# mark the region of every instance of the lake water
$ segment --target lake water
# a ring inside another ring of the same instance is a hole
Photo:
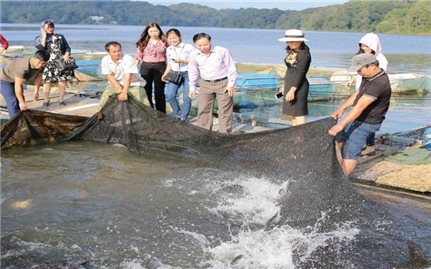
[[[324,247],[334,241],[347,245],[359,232],[354,222],[343,223],[339,228],[326,232],[295,228],[285,225],[268,230],[261,227],[281,208],[280,201],[288,184],[268,176],[256,177],[248,175],[245,171],[240,173],[204,165],[197,161],[185,158],[168,159],[155,156],[138,156],[129,152],[126,148],[99,143],[75,142],[2,150],[1,213],[2,265],[6,266],[12,257],[22,257],[21,262],[28,260],[30,265],[12,268],[28,268],[32,265],[49,263],[51,267],[40,266],[32,268],[105,269],[268,269],[295,269],[293,250],[304,253],[301,259],[306,259],[315,248]],[[431,221],[429,209],[423,208],[401,201],[396,203],[380,200],[379,204],[389,210],[403,229],[410,231],[404,235],[420,245],[428,259],[430,253],[425,251],[431,247],[429,238]],[[233,260],[240,255],[241,259],[233,265]],[[76,267],[62,267],[65,262]],[[76,265],[89,262],[89,267]],[[375,246],[365,246],[373,251]]]
[[[237,62],[262,63],[283,64],[285,50],[285,42],[280,42],[276,40],[284,35],[284,30],[262,29],[209,28],[195,27],[176,27],[181,31],[185,42],[192,43],[193,35],[200,32],[208,32],[212,37],[212,44],[227,47]],[[393,73],[405,73],[412,72],[426,74],[431,74],[431,36],[398,35],[380,34],[381,41],[383,45],[383,52],[389,60],[389,71]],[[64,34],[72,49],[78,49],[103,51],[105,42],[115,40],[120,42],[127,53],[134,55],[135,49],[135,44],[145,26],[97,25],[65,25],[57,24],[55,32]],[[350,59],[358,50],[358,41],[366,33],[323,32],[305,31],[306,38],[309,40],[308,44],[311,50],[313,67],[324,67],[347,68],[350,64]],[[35,37],[39,35],[39,24],[1,24],[1,32],[9,40],[12,45],[20,45],[33,46]],[[162,26],[162,30],[167,31],[170,26]]]
[[[276,40],[284,35],[284,30],[262,29],[241,29],[219,28],[185,27],[177,27],[182,33],[184,42],[192,43],[192,35],[201,32],[207,32],[212,36],[213,44],[228,47],[237,62],[282,64],[285,51],[285,43]],[[383,45],[383,51],[389,61],[389,73],[417,73],[431,75],[431,36],[395,35],[381,34],[380,38]],[[65,35],[73,51],[82,50],[103,51],[105,42],[116,40],[122,43],[125,52],[134,55],[135,49],[135,42],[145,27],[142,26],[100,25],[64,25],[58,24],[55,31]],[[305,31],[307,43],[311,49],[313,67],[348,68],[350,64],[350,59],[357,51],[358,47],[357,43],[364,33],[326,32]],[[380,132],[392,132],[405,131],[431,123],[431,98],[429,94],[424,96],[410,96],[406,98],[394,98],[387,118]],[[2,33],[9,40],[11,45],[33,46],[35,37],[39,35],[39,24],[1,24]],[[250,113],[264,120],[275,117],[280,117],[281,113],[280,105],[269,107],[240,110],[245,119]],[[329,115],[338,107],[339,102],[310,103],[310,120]],[[166,32],[171,27],[163,25],[162,29]]]
[[[279,200],[287,182],[279,182],[267,177],[251,177],[246,174],[239,175],[183,159],[168,162],[165,158],[136,156],[120,146],[83,142],[74,142],[6,150],[1,153],[1,224],[2,246],[7,246],[8,252],[2,251],[2,259],[7,260],[7,254],[24,253],[25,257],[35,257],[34,264],[51,263],[61,269],[64,262],[77,265],[90,260],[91,268],[160,269],[201,268],[294,268],[291,250],[299,245],[306,250],[324,246],[329,241],[350,242],[358,231],[348,225],[326,234],[302,231],[285,225],[269,231],[253,228],[264,223],[279,210]],[[214,43],[230,48],[236,62],[281,63],[284,55],[284,44],[276,40],[285,33],[281,30],[235,29],[177,27],[183,32],[184,40],[190,42],[193,34],[204,31],[212,35]],[[57,25],[57,32],[65,34],[73,50],[102,50],[107,41],[116,40],[121,42],[126,52],[134,54],[134,43],[144,27],[136,26],[91,26]],[[385,53],[394,72],[412,72],[431,74],[430,37],[381,35]],[[364,33],[342,33],[306,32],[313,55],[313,66],[344,68],[348,66],[352,55],[357,51],[357,42]],[[404,131],[431,123],[431,98],[426,95],[393,98],[387,120],[382,127],[382,132]],[[430,234],[429,210],[415,207],[409,204],[378,202],[401,215],[411,216],[404,226],[409,228],[423,247],[431,248],[431,241],[422,235]],[[38,25],[1,24],[2,32],[13,45],[32,46],[34,38],[38,33]],[[280,105],[239,111],[244,118],[254,115],[264,119],[280,117]],[[340,103],[336,102],[310,103],[310,118],[315,119],[329,115]],[[232,264],[238,254],[244,255],[233,267]]]

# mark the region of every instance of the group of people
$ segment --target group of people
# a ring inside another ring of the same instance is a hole
[[[199,85],[197,125],[212,131],[214,105],[217,98],[219,125],[219,132],[228,134],[232,131],[233,105],[237,72],[233,58],[226,48],[212,45],[211,36],[206,33],[199,33],[193,36],[193,45],[182,42],[180,30],[173,28],[168,30],[165,35],[159,25],[154,22],[147,25],[136,43],[136,52],[134,58],[122,52],[122,45],[114,40],[105,44],[106,55],[101,62],[101,68],[109,83],[100,101],[101,108],[110,96],[116,93],[120,101],[127,100],[129,93],[139,101],[166,114],[166,100],[172,108],[172,115],[183,121],[187,121],[192,99],[196,96]],[[378,131],[388,109],[391,92],[389,80],[386,73],[388,62],[382,53],[379,37],[373,33],[368,33],[359,42],[359,51],[352,59],[352,69],[356,74],[347,84],[350,88],[356,80],[356,91],[331,116],[340,121],[327,132],[336,137],[337,144],[342,153],[341,166],[346,175],[350,175],[356,166],[357,160],[365,148],[364,154],[371,154],[374,150],[374,134]],[[31,57],[18,58],[14,61],[5,65],[0,72],[1,92],[5,98],[11,118],[21,110],[27,109],[22,89],[24,81],[31,78],[35,79],[34,100],[38,100],[40,84],[44,85],[44,106],[50,106],[49,95],[52,83],[59,83],[59,105],[65,105],[64,96],[67,81],[73,78],[73,71],[59,71],[55,62],[60,59],[66,62],[70,61],[71,50],[64,36],[60,34],[54,34],[55,26],[53,20],[45,20],[41,26],[41,35],[35,39],[38,51]],[[308,112],[308,98],[309,83],[306,76],[311,63],[311,54],[302,30],[289,29],[279,41],[286,42],[286,56],[284,60],[287,69],[280,92],[283,96],[283,117],[291,121],[293,126],[306,123]],[[180,81],[169,82],[170,71],[180,75]],[[183,103],[181,108],[177,99],[179,87],[183,88]],[[341,118],[345,110],[352,107],[347,116]],[[164,87],[168,83],[166,95]]]
[[[356,80],[355,92],[331,115],[335,119],[339,119],[336,125],[331,128],[328,133],[336,137],[336,143],[337,147],[341,152],[342,157],[339,161],[342,169],[345,175],[351,175],[357,164],[357,160],[361,154],[367,155],[371,155],[375,153],[374,145],[375,139],[375,133],[379,130],[389,108],[391,93],[391,87],[387,72],[388,61],[382,52],[382,47],[379,37],[374,33],[367,33],[359,42],[359,51],[352,59],[352,63],[351,70],[356,72],[358,75],[346,84],[351,87],[351,83]],[[341,119],[346,109],[352,107],[347,115]]]
[[[198,95],[199,105],[197,119],[197,126],[211,130],[213,123],[213,112],[216,98],[218,103],[219,133],[230,133],[232,129],[233,109],[233,97],[236,91],[235,86],[237,75],[235,64],[229,51],[225,48],[211,45],[211,36],[206,33],[199,33],[193,36],[194,45],[182,42],[180,30],[173,28],[168,30],[165,35],[159,25],[153,22],[147,25],[136,43],[135,60],[127,54],[123,54],[120,42],[108,42],[105,47],[108,54],[101,60],[102,73],[106,75],[109,83],[102,96],[100,104],[102,108],[109,97],[116,92],[119,100],[127,100],[127,94],[129,90],[133,97],[145,104],[161,112],[166,113],[166,100],[172,108],[172,115],[182,121],[187,121],[192,101],[196,94],[198,84],[200,90]],[[170,71],[181,75],[181,80],[174,82],[168,81]],[[181,108],[177,98],[180,86],[183,90],[183,103]],[[166,94],[165,89],[166,82],[168,82]]]
[[[46,20],[41,23],[40,29],[41,35],[35,38],[35,46],[37,50],[33,56],[28,56],[18,57],[12,61],[5,64],[0,71],[0,82],[1,86],[0,90],[5,100],[10,118],[14,117],[19,111],[27,109],[27,105],[23,91],[24,82],[34,80],[35,88],[33,98],[35,101],[39,101],[39,89],[43,83],[44,97],[43,106],[50,106],[50,94],[52,83],[58,84],[59,90],[59,106],[66,106],[64,99],[67,82],[72,80],[74,76],[74,70],[60,70],[56,62],[60,60],[66,63],[70,61],[71,48],[63,35],[54,33],[55,27],[53,20]],[[2,40],[2,47],[5,48]]]
[[[388,62],[383,54],[380,39],[375,33],[368,33],[359,40],[359,52],[352,58],[351,70],[357,74],[345,85],[350,88],[356,80],[355,92],[332,114],[333,118],[338,120],[337,124],[328,130],[329,134],[336,137],[336,144],[341,153],[340,165],[345,175],[351,175],[357,164],[357,160],[361,154],[366,155],[375,154],[374,144],[375,140],[375,134],[379,129],[389,108],[391,89],[389,79],[386,73]],[[306,122],[305,117],[308,113],[307,101],[309,86],[306,76],[311,62],[310,50],[306,44],[303,31],[295,29],[285,31],[285,37],[277,40],[287,42],[285,62],[287,68],[285,76],[284,87],[280,90],[284,97],[283,114],[286,118],[292,121],[292,125],[302,124]],[[346,110],[351,107],[351,109],[345,117],[341,118]]]

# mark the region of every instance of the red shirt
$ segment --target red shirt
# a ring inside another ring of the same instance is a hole
[[[2,47],[2,48],[7,49],[9,45],[8,41],[4,38],[4,36],[0,34],[0,40]]]

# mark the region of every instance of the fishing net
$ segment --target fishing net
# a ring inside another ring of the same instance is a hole
[[[4,125],[1,130],[1,149],[6,149],[15,146],[22,146],[39,144],[43,143],[60,141],[72,133],[72,131],[83,124],[87,119],[87,117],[65,115],[50,113],[34,110],[26,110],[28,111],[23,111],[17,114]]]
[[[387,268],[408,262],[407,241],[403,239],[401,228],[393,224],[385,211],[356,192],[347,179],[342,176],[336,157],[333,138],[327,134],[327,130],[334,124],[334,120],[329,118],[290,128],[254,133],[227,135],[212,132],[180,121],[141,104],[131,97],[125,102],[120,102],[112,95],[101,111],[85,121],[82,117],[75,117],[34,111],[22,112],[1,130],[2,148],[19,145],[72,140],[85,140],[126,145],[132,153],[152,156],[159,155],[169,160],[170,156],[179,156],[239,174],[254,176],[265,176],[277,181],[289,182],[280,202],[280,211],[267,221],[265,229],[269,230],[285,225],[316,232],[330,232],[347,223],[359,231],[352,241],[339,241],[334,239],[323,247],[319,247],[305,260],[301,258],[304,254],[300,249],[296,250],[295,262],[298,268]]]

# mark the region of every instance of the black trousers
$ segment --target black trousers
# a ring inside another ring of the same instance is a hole
[[[152,108],[154,108],[153,98],[153,83],[154,85],[155,108],[159,111],[166,113],[166,104],[164,90],[165,86],[165,82],[161,79],[164,72],[166,68],[166,62],[142,62],[140,68],[140,75],[144,78],[146,82],[145,89],[148,99]]]

